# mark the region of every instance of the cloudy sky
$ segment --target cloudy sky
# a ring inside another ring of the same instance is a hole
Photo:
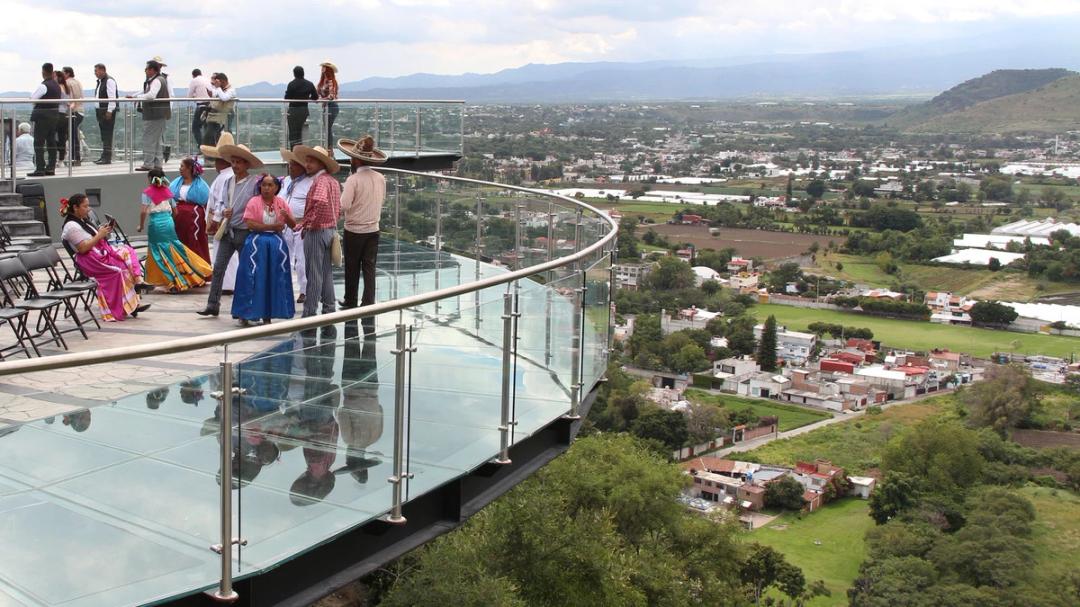
[[[142,62],[156,54],[165,58],[172,74],[186,74],[193,67],[228,73],[234,83],[286,82],[293,64],[303,64],[312,72],[320,61],[331,60],[339,65],[341,82],[422,72],[449,74],[496,71],[525,64],[576,61],[636,61],[662,59],[712,59],[735,56],[851,50],[989,37],[1016,24],[1080,19],[1080,0],[720,0],[333,0],[285,2],[278,0],[188,0],[155,3],[144,0],[1,0],[0,13],[6,26],[0,30],[0,91],[32,90],[42,61],[73,66],[85,83],[92,81],[91,66],[101,60],[125,89],[140,83]]]

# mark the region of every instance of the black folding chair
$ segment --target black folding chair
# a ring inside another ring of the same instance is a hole
[[[0,292],[3,296],[4,306],[24,310],[28,312],[38,311],[39,315],[36,328],[37,332],[29,337],[36,348],[39,338],[48,337],[42,343],[53,342],[67,350],[68,346],[56,324],[55,318],[63,304],[61,300],[40,298],[30,276],[18,258],[0,259]],[[26,298],[21,301],[15,293],[17,284],[25,287]]]
[[[29,358],[33,357],[30,352],[31,347],[39,357],[40,352],[29,334],[26,323],[28,316],[28,310],[9,307],[5,303],[4,307],[0,307],[0,321],[7,323],[12,330],[16,340],[15,344],[0,349],[0,362],[8,357],[7,353],[13,350],[22,352]]]
[[[18,250],[23,250],[34,246],[34,239],[27,237],[13,237],[4,222],[0,219],[0,245],[5,251]]]
[[[82,305],[90,314],[95,323],[100,329],[100,324],[93,312],[92,306],[97,300],[98,284],[94,279],[85,278],[80,280],[73,276],[54,246],[48,246],[39,250],[52,265],[46,269],[49,275],[49,283],[48,287],[49,291],[68,290],[74,290],[83,293]]]
[[[100,325],[89,304],[86,300],[86,292],[82,290],[70,289],[65,288],[59,276],[56,272],[50,257],[46,252],[47,247],[21,253],[19,257],[32,280],[34,271],[44,271],[49,279],[45,291],[38,291],[38,297],[46,299],[54,299],[63,302],[65,309],[65,316],[71,319],[75,324],[74,328],[65,329],[65,332],[79,331],[83,335],[84,339],[88,339],[84,326],[84,319],[79,316],[78,309],[80,305],[85,309],[90,318],[100,330]]]

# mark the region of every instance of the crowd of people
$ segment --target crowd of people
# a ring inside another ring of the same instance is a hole
[[[81,165],[82,153],[79,129],[84,119],[84,89],[71,66],[56,70],[51,62],[42,65],[42,81],[31,95],[34,104],[29,123],[19,123],[15,149],[17,166],[22,169],[34,168],[29,177],[54,176],[58,161]],[[146,62],[141,92],[125,95],[129,99],[139,100],[138,111],[141,117],[141,134],[142,162],[135,170],[146,171],[161,168],[171,152],[163,142],[167,122],[172,118],[171,91],[168,74],[163,71],[167,64],[158,56]],[[207,77],[196,67],[187,90],[187,98],[195,103],[190,130],[195,147],[217,141],[222,133],[229,129],[238,95],[225,73],[216,72]],[[287,86],[285,97],[289,102],[287,117],[289,150],[300,143],[309,115],[308,102],[321,102],[325,107],[324,134],[328,147],[333,140],[333,126],[339,112],[338,97],[337,66],[330,62],[322,62],[318,84],[306,80],[303,66],[293,68],[294,79]],[[101,138],[101,156],[93,162],[104,165],[113,161],[113,142],[120,90],[104,64],[94,65],[95,85],[93,93],[96,100],[95,114]]]
[[[264,162],[225,131],[215,146],[201,145],[202,157],[214,161],[218,176],[207,185],[200,162],[189,156],[180,163],[180,175],[170,181],[161,168],[148,170],[148,186],[143,190],[138,229],[148,234],[145,272],[132,248],[109,239],[115,224],[94,225],[86,196],[79,193],[61,202],[65,223],[62,238],[72,252],[79,269],[99,282],[99,301],[105,320],[121,320],[144,310],[139,293],[159,288],[172,295],[210,284],[206,306],[197,313],[205,317],[219,316],[223,292],[232,290],[231,315],[243,326],[294,317],[298,303],[305,317],[374,303],[380,216],[385,196],[385,178],[371,168],[388,160],[369,135],[358,140],[340,139],[336,148],[348,156],[353,170],[342,188],[336,177],[341,167],[332,153],[320,146],[299,145],[279,151],[288,171],[282,178],[263,171]],[[345,267],[345,293],[340,303],[335,297],[331,266],[337,248]],[[344,219],[344,239],[339,236],[338,223]]]

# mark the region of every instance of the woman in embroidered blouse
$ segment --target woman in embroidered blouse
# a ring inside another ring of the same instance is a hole
[[[112,231],[112,225],[96,226],[90,221],[90,208],[89,201],[85,194],[79,193],[68,199],[61,199],[61,214],[65,217],[61,237],[64,243],[73,253],[75,263],[84,274],[98,283],[97,297],[102,319],[108,321],[123,321],[128,315],[135,316],[149,308],[149,304],[140,305],[136,286],[142,283],[142,272],[136,252],[128,245],[109,245],[108,238]]]
[[[169,184],[173,199],[177,202],[174,218],[175,228],[180,241],[204,260],[210,261],[210,255],[205,208],[209,199],[209,187],[201,176],[203,172],[203,166],[190,157],[182,159],[180,166],[180,175]]]
[[[166,287],[171,295],[195,287],[202,286],[213,273],[208,263],[180,241],[177,235],[173,218],[175,201],[163,171],[159,167],[148,171],[149,186],[143,192],[139,228],[140,233],[148,225],[148,242],[146,280],[150,284]]]
[[[285,226],[293,228],[296,223],[286,202],[278,196],[280,184],[273,175],[263,174],[259,181],[259,195],[251,198],[245,208],[244,219],[249,230],[240,258],[232,304],[232,316],[241,320],[242,326],[247,326],[254,320],[268,324],[271,318],[292,318],[295,312],[289,254],[287,245],[281,233]]]
[[[339,108],[336,102],[338,95],[338,83],[336,78],[337,66],[330,62],[323,62],[321,66],[321,75],[317,88],[318,100],[327,101],[325,110],[326,122],[326,147],[329,148],[334,143],[333,130],[333,124],[339,112]]]

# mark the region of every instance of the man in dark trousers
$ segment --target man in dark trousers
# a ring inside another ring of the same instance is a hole
[[[94,67],[97,82],[95,90],[95,97],[106,101],[99,102],[95,110],[102,141],[102,154],[95,164],[110,164],[112,160],[113,142],[113,137],[118,107],[118,103],[110,100],[118,99],[118,93],[116,81],[108,75],[105,64],[98,63]]]
[[[60,116],[58,103],[35,103],[30,118],[34,125],[35,172],[28,173],[28,177],[37,177],[55,174],[55,167],[58,155],[57,132]],[[31,95],[31,99],[38,100],[58,100],[62,97],[59,85],[56,81],[53,64],[45,62],[42,66],[42,73],[43,81]]]
[[[316,88],[312,82],[304,78],[305,73],[302,66],[297,66],[293,68],[294,79],[288,84],[285,94],[285,100],[301,100],[303,101],[290,103],[287,114],[288,134],[288,147],[290,151],[294,146],[302,143],[302,129],[309,115],[307,101],[313,101],[318,99]]]

